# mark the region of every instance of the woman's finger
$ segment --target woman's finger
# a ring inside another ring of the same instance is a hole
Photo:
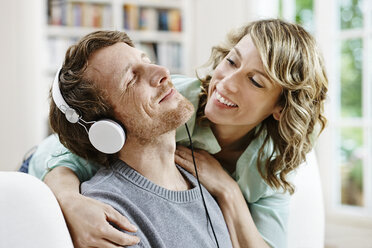
[[[178,151],[180,155],[189,160],[192,161],[192,150],[184,146],[178,145],[177,144],[176,151]],[[210,154],[206,151],[201,149],[194,149],[193,152],[195,159],[197,160],[203,157],[203,156],[200,155]]]
[[[140,240],[138,237],[127,234],[118,230],[112,226],[111,225],[107,225],[107,227],[102,229],[102,236],[109,241],[122,246],[134,245],[138,243]],[[112,223],[116,225],[118,228],[131,232],[136,232],[138,228],[131,224],[127,218],[123,216],[116,210],[110,206],[105,209],[105,213],[107,218],[107,221]]]
[[[100,240],[96,240],[98,241],[92,246],[89,247],[96,248],[122,248],[123,246],[124,245],[115,244],[111,242],[108,240],[102,239],[98,239]]]
[[[192,161],[192,154],[191,149],[187,148],[183,146],[177,146],[176,150],[176,154],[177,154],[183,158],[187,160]],[[195,156],[195,152],[194,150],[194,154]]]
[[[190,153],[191,155],[191,149],[190,149],[186,147],[181,145],[177,145],[176,150],[181,151],[186,153]]]
[[[134,245],[140,242],[140,239],[136,236],[130,235],[121,231],[117,230],[117,229],[110,225],[109,225],[102,235],[107,241],[116,245],[119,245],[120,247],[125,246],[129,246]],[[105,240],[104,239],[100,239],[103,240]]]
[[[181,156],[177,154],[177,152],[176,151],[175,158],[175,163],[177,164],[195,176],[195,171],[193,162],[188,160]]]
[[[137,231],[137,227],[130,223],[128,219],[122,215],[116,210],[113,207],[109,206],[105,209],[106,218],[107,216],[107,221],[111,222],[118,226],[121,229],[131,232],[135,232]]]

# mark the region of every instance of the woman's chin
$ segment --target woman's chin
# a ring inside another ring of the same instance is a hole
[[[218,114],[214,111],[206,106],[204,113],[208,120],[215,124],[219,122],[220,119]]]

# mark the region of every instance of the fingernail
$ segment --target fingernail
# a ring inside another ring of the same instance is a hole
[[[135,225],[131,224],[131,227],[136,233],[138,229]]]

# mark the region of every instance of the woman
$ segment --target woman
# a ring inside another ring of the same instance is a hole
[[[188,123],[191,130],[194,147],[201,149],[196,152],[196,161],[202,183],[216,198],[224,215],[234,247],[285,247],[289,195],[295,191],[289,176],[305,159],[305,155],[313,148],[313,140],[324,127],[326,122],[322,114],[323,104],[327,90],[327,81],[322,60],[313,38],[300,26],[277,20],[261,20],[247,25],[235,32],[229,34],[227,43],[213,48],[206,75],[199,80],[176,76],[171,79],[178,90],[193,103],[198,110]],[[41,144],[30,165],[31,173],[45,178],[45,182],[50,186],[60,203],[76,247],[95,246],[100,239],[110,240],[113,244],[124,245],[136,242],[132,236],[120,236],[112,231],[107,221],[113,222],[123,229],[132,230],[124,217],[120,216],[112,209],[92,200],[79,195],[79,181],[88,179],[95,171],[94,167],[63,149],[52,156],[47,165],[51,169],[61,165],[46,175],[45,163],[37,163],[38,159],[48,156]],[[177,133],[178,148],[176,154],[176,162],[193,173],[191,151],[182,145],[187,145],[185,129],[180,129]]]
[[[301,164],[312,147],[312,140],[319,130],[314,130],[316,123],[323,129],[325,124],[325,119],[322,115],[323,102],[327,92],[327,80],[320,55],[316,49],[315,42],[305,30],[298,26],[285,23],[278,20],[268,20],[253,23],[228,36],[229,43],[214,48],[209,63],[211,70],[202,80],[202,91],[199,104],[197,120],[200,124],[194,129],[193,140],[203,142],[202,150],[196,153],[196,163],[199,167],[199,174],[202,183],[216,198],[227,222],[234,247],[265,247],[261,235],[269,246],[278,247],[285,247],[285,232],[288,202],[288,194],[294,193],[294,187],[290,181],[290,173]],[[176,162],[193,173],[191,150],[181,146],[176,153]]]

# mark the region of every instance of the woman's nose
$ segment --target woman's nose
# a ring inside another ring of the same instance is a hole
[[[221,85],[219,86],[223,88],[223,89],[232,93],[236,93],[239,91],[239,87],[238,86],[241,79],[238,73],[232,73],[230,74],[224,75],[220,82]]]

